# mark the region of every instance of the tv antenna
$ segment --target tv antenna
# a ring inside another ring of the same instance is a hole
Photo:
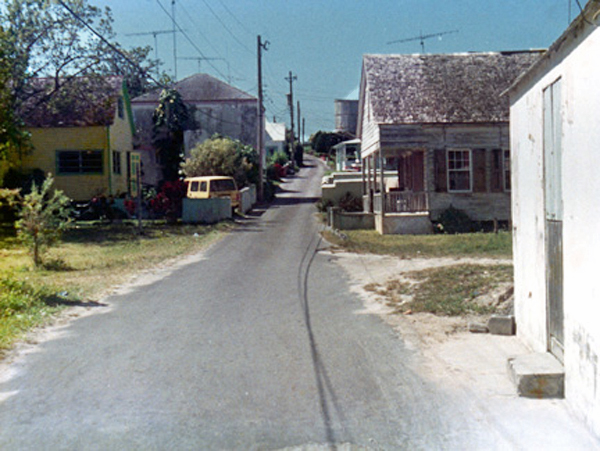
[[[422,53],[425,53],[425,40],[430,38],[439,37],[450,34],[457,33],[460,31],[458,30],[451,30],[442,32],[423,35],[421,31],[419,36],[403,39],[395,40],[387,42],[388,45],[397,43],[401,43],[415,41],[419,41],[422,49]]]
[[[178,30],[161,30],[157,31],[144,32],[136,33],[129,33],[124,35],[127,36],[145,36],[152,35],[154,39],[154,41],[155,59],[158,60],[158,53],[157,36],[160,35],[165,34],[169,34],[179,32]]]

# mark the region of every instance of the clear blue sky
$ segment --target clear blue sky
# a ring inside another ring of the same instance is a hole
[[[388,45],[389,41],[454,30],[460,32],[424,41],[426,53],[515,50],[548,47],[568,27],[570,10],[572,19],[580,12],[576,0],[270,0],[175,0],[175,18],[187,36],[177,35],[177,53],[180,58],[203,57],[220,59],[200,61],[200,70],[222,79],[253,95],[257,94],[256,38],[259,34],[271,43],[263,58],[263,71],[268,119],[289,122],[286,100],[289,85],[285,78],[291,70],[297,77],[294,86],[294,102],[300,100],[302,116],[306,118],[306,135],[320,129],[331,130],[334,126],[334,98],[345,98],[358,88],[363,53],[421,53],[419,41]],[[155,44],[152,36],[126,36],[131,34],[173,29],[171,20],[160,5],[170,13],[172,0],[89,0],[91,4],[110,7],[113,12],[118,41],[125,47]],[[165,69],[173,75],[174,58],[172,34],[158,35],[158,56],[165,64]],[[199,71],[199,61],[179,59],[177,79],[184,78]],[[579,0],[583,7],[588,0]]]

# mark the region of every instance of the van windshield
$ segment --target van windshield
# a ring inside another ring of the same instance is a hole
[[[211,181],[211,191],[215,192],[228,191],[235,191],[236,187],[234,181],[231,179],[225,179],[221,180],[215,180]]]

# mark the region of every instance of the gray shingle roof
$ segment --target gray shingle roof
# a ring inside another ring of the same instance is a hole
[[[222,81],[207,74],[196,74],[179,81],[174,84],[174,88],[180,93],[184,102],[189,103],[215,101],[240,100],[256,100],[256,98]],[[160,89],[152,92],[147,93],[132,100],[132,103],[138,103],[145,102],[158,103]]]
[[[366,88],[370,94],[371,104],[375,122],[388,124],[399,123],[467,123],[509,121],[509,98],[501,95],[523,71],[529,68],[540,55],[541,51],[523,51],[518,52],[417,55],[365,55],[363,59],[363,68],[366,79]]]

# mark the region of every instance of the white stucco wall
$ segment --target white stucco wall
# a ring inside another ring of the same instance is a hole
[[[542,90],[561,76],[563,152],[562,173],[564,211],[563,235],[564,239],[565,382],[565,393],[568,401],[599,436],[600,432],[600,273],[600,179],[597,172],[600,167],[600,34],[600,28],[586,27],[583,33],[580,26],[563,44],[533,76],[526,78],[520,87],[524,94],[520,97],[513,95],[511,110],[514,248],[515,270],[515,307],[518,335],[536,351],[547,350],[544,240],[543,149],[542,129],[543,125]]]

